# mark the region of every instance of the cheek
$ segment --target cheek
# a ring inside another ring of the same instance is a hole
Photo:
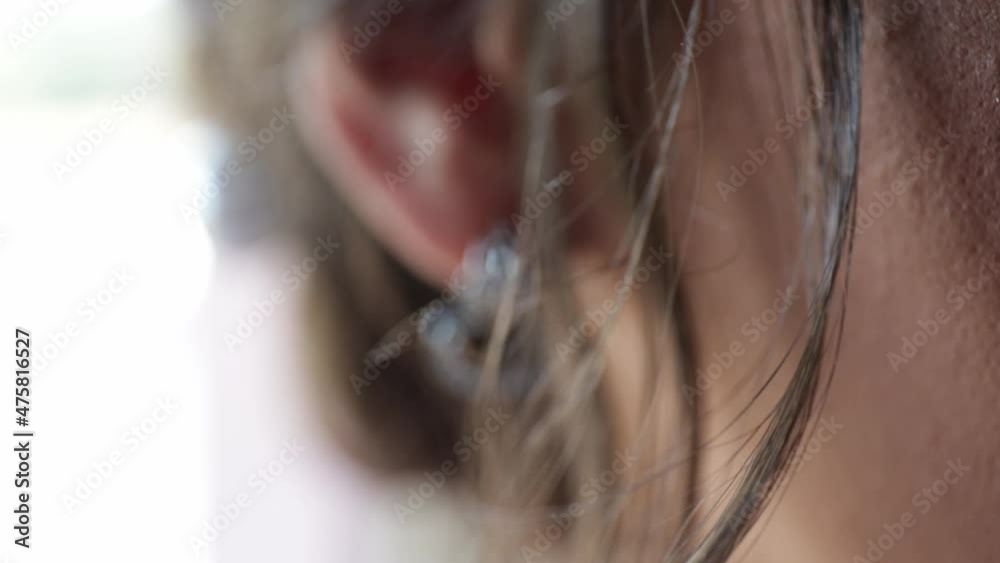
[[[942,259],[981,252],[984,245],[997,249],[1000,239],[994,226],[1000,203],[995,179],[1000,143],[1000,74],[997,64],[1000,59],[1000,21],[996,16],[995,3],[982,0],[949,2],[930,0],[916,2],[871,2],[868,35],[865,134],[867,159],[864,173],[887,189],[894,180],[903,179],[912,189],[895,205],[921,221],[924,230],[936,232],[942,240],[927,250],[940,253]],[[871,195],[871,188],[861,196]]]
[[[832,529],[842,530],[843,540],[831,549],[848,557],[864,553],[866,540],[877,540],[885,523],[897,522],[904,511],[913,512],[918,522],[892,550],[893,559],[920,561],[947,556],[995,553],[986,522],[1000,509],[995,478],[1000,450],[993,436],[1000,427],[995,407],[1000,398],[1000,384],[995,376],[1000,360],[996,347],[996,321],[1000,316],[1000,279],[980,279],[982,267],[1000,252],[1000,236],[995,227],[1000,205],[994,173],[1000,151],[1000,86],[994,65],[1000,54],[995,38],[1000,32],[990,2],[913,2],[921,7],[884,34],[880,28],[904,2],[870,3],[865,60],[862,146],[856,239],[851,263],[849,303],[837,371],[823,415],[835,417],[847,427],[821,453],[823,462],[806,466],[793,485],[792,504],[829,506],[820,518]],[[960,458],[974,468],[937,501],[925,502],[915,496],[942,479],[950,461]]]

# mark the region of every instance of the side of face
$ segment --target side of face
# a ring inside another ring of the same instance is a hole
[[[999,243],[996,230],[997,186],[994,176],[1000,139],[1000,75],[996,71],[1000,14],[989,2],[867,2],[862,93],[861,152],[856,224],[843,333],[830,394],[793,468],[791,483],[753,547],[751,560],[875,561],[992,560],[1000,553],[1000,544],[989,532],[1000,509],[1000,491],[996,482],[998,443],[992,438],[1000,422],[995,407],[1000,396],[996,374],[1000,356],[994,346],[1000,314]],[[797,237],[793,227],[769,241],[762,235],[759,221],[747,220],[740,233],[762,247]],[[772,289],[780,286],[779,265],[751,275]],[[749,312],[763,310],[767,303],[759,298]],[[728,340],[719,337],[709,350],[719,350]],[[776,193],[773,184],[757,193]],[[748,212],[747,217],[766,218],[764,214]],[[722,421],[734,411],[723,409]]]
[[[1000,543],[989,532],[1000,503],[996,478],[1000,354],[993,345],[1000,308],[1000,242],[995,219],[1000,203],[995,179],[1000,129],[1000,9],[985,0],[871,2],[866,2],[861,151],[856,238],[851,257],[844,329],[830,392],[792,472],[792,479],[748,551],[748,561],[844,561],[856,556],[881,561],[991,560],[1000,555]],[[679,124],[673,173],[677,184],[699,188],[676,190],[666,213],[688,229],[686,284],[702,370],[722,369],[704,391],[707,425],[705,491],[722,482],[743,458],[723,439],[744,436],[764,419],[790,373],[788,364],[778,367],[785,350],[801,351],[800,333],[809,293],[789,291],[801,277],[801,211],[795,173],[796,146],[821,105],[807,93],[789,96],[796,79],[787,52],[775,64],[762,36],[781,46],[791,22],[781,10],[734,1],[734,21],[697,59],[698,74]],[[324,28],[312,33],[298,52],[305,85],[296,101],[309,150],[354,210],[388,249],[432,285],[446,280],[458,264],[462,249],[517,210],[518,154],[512,124],[525,63],[518,49],[521,3],[499,2],[476,13],[442,58],[428,39],[404,52],[390,35],[407,36],[432,24],[404,11],[370,46],[356,47],[349,25]],[[637,339],[623,338],[608,346],[610,400],[619,416],[620,439],[627,443],[639,426],[631,417],[641,401]],[[760,149],[768,159],[733,192],[718,187]],[[614,294],[614,275],[577,288],[585,305]],[[764,376],[778,368],[775,384],[743,414]],[[640,313],[625,317],[621,333],[639,330]],[[584,131],[566,134],[580,145],[590,139]],[[587,191],[585,176],[573,190]]]

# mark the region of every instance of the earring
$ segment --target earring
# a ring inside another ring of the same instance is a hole
[[[463,401],[471,401],[481,381],[484,356],[501,300],[510,283],[517,283],[522,265],[514,247],[514,237],[506,230],[498,229],[482,240],[471,245],[465,252],[459,274],[465,286],[455,301],[445,307],[441,313],[429,321],[423,336],[431,374],[435,382]],[[528,330],[519,313],[515,310],[514,325],[507,337],[501,362],[499,377],[499,389],[503,399],[516,402],[527,396],[534,378],[538,340],[536,331]]]

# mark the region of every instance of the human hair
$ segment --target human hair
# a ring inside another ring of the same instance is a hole
[[[670,211],[679,118],[699,100],[697,38],[707,6],[704,1],[593,0],[578,4],[580,13],[554,27],[545,15],[561,3],[548,0],[518,10],[523,41],[522,80],[509,102],[516,110],[521,161],[510,163],[524,172],[520,198],[526,204],[546,197],[546,179],[558,176],[568,150],[557,126],[567,116],[594,125],[613,115],[632,125],[613,148],[613,163],[599,168],[602,191],[585,201],[558,200],[515,229],[519,268],[502,301],[488,341],[482,344],[483,381],[472,399],[459,398],[438,386],[424,352],[401,353],[360,386],[353,379],[411,316],[443,295],[409,273],[338,199],[299,138],[289,135],[261,154],[252,171],[229,187],[228,201],[258,201],[269,211],[266,224],[308,244],[317,237],[333,236],[342,247],[311,282],[312,363],[323,376],[318,386],[334,431],[346,449],[379,471],[429,470],[454,454],[452,446],[470,428],[478,428],[497,405],[509,408],[510,420],[461,468],[462,483],[480,502],[491,557],[519,556],[525,539],[550,514],[579,500],[581,487],[610,466],[618,452],[602,391],[606,366],[599,343],[616,329],[611,319],[600,334],[558,357],[557,347],[587,311],[566,291],[567,253],[585,210],[601,204],[627,219],[609,228],[621,240],[607,264],[633,275],[650,247],[668,249],[666,263],[634,294],[644,305],[649,365],[670,364],[677,376],[666,382],[658,370],[641,376],[648,397],[669,398],[646,404],[648,420],[670,427],[669,441],[650,451],[667,453],[654,472],[613,485],[598,509],[579,516],[559,544],[572,561],[607,561],[656,555],[666,561],[720,562],[729,560],[780,488],[827,388],[837,351],[851,246],[859,140],[862,9],[860,0],[812,0],[774,8],[792,36],[765,47],[784,50],[774,60],[797,61],[790,97],[821,91],[824,99],[800,144],[796,190],[801,203],[799,252],[808,302],[796,346],[781,361],[795,368],[787,382],[769,373],[766,385],[784,385],[758,435],[746,438],[754,449],[716,506],[706,506],[708,494],[699,483],[704,414],[700,396],[680,391],[696,386],[695,361],[699,345],[692,326],[713,320],[693,318],[683,274],[684,227]],[[245,0],[239,9],[219,19],[207,1],[195,5],[199,94],[209,112],[235,140],[253,133],[272,111],[289,103],[288,56],[305,30],[332,23],[348,30],[383,2],[304,0],[286,3]],[[364,54],[371,73],[395,73],[417,47],[433,53],[431,60],[460,56],[480,1],[441,0],[407,4],[405,18]],[[515,309],[519,323],[535,330],[531,392],[514,402],[503,395],[498,375],[505,348],[513,341]],[[650,429],[646,445],[666,438]]]

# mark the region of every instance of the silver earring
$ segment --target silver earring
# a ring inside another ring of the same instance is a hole
[[[513,236],[505,230],[498,230],[466,249],[460,272],[464,287],[457,299],[429,322],[423,336],[430,371],[434,380],[460,400],[467,401],[472,399],[481,381],[483,357],[492,331],[497,310],[508,285],[518,279],[522,265],[513,245]],[[499,388],[503,400],[516,402],[523,399],[528,393],[537,371],[537,333],[529,329],[515,313],[515,321],[505,346],[499,374]]]

